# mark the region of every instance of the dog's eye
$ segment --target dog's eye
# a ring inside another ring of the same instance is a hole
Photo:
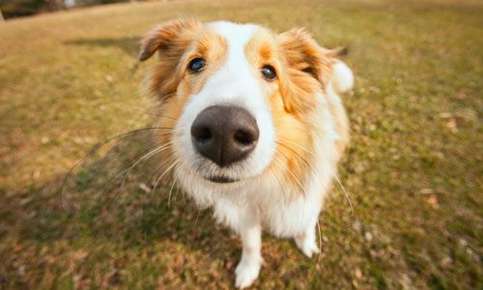
[[[192,72],[197,73],[202,71],[206,65],[206,61],[202,58],[194,58],[194,59],[190,61],[188,65],[188,69]]]
[[[261,68],[261,72],[263,76],[266,80],[270,81],[274,80],[277,76],[276,72],[273,66],[269,65],[265,65]]]

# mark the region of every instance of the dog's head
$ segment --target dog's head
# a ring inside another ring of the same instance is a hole
[[[150,79],[150,89],[160,100],[159,127],[164,128],[158,136],[166,150],[167,170],[176,169],[177,178],[189,178],[189,182],[217,188],[241,186],[248,180],[254,180],[267,174],[284,181],[296,185],[310,166],[312,149],[314,142],[312,134],[314,125],[310,117],[318,106],[316,95],[323,93],[330,79],[331,71],[337,52],[320,47],[304,29],[296,29],[277,34],[257,25],[226,22],[201,23],[195,20],[176,20],[164,24],[152,30],[143,40],[139,60],[144,61],[157,52],[160,58]]]

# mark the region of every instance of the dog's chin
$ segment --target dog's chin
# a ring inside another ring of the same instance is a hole
[[[259,174],[253,171],[249,172],[240,169],[239,167],[248,167],[245,165],[237,165],[237,167],[225,168],[223,169],[209,162],[200,162],[199,163],[193,162],[188,170],[192,173],[194,178],[202,180],[209,185],[215,187],[223,187],[225,188],[230,187],[230,188],[242,186],[247,182],[256,178]]]

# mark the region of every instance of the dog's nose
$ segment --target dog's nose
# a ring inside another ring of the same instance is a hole
[[[237,107],[216,105],[204,109],[196,118],[192,125],[191,129],[192,141],[195,148],[201,155],[209,159],[221,167],[225,167],[235,162],[240,161],[247,157],[255,148],[259,137],[259,131],[256,121],[249,112],[244,109]]]

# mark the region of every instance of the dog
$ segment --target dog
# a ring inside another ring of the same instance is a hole
[[[189,195],[200,208],[212,208],[217,221],[234,230],[241,238],[242,254],[235,271],[235,286],[242,289],[249,286],[257,279],[262,264],[261,245],[262,229],[278,237],[294,239],[296,245],[308,258],[320,252],[316,242],[316,230],[320,212],[336,175],[337,164],[349,142],[349,123],[340,95],[351,90],[354,82],[351,69],[339,58],[342,50],[321,48],[306,30],[299,28],[278,34],[262,26],[221,21],[203,23],[194,19],[175,19],[152,29],[142,40],[138,61],[145,61],[158,52],[159,58],[148,80],[149,90],[159,103],[156,115],[159,132],[155,137],[161,148],[166,170],[178,186]]]

